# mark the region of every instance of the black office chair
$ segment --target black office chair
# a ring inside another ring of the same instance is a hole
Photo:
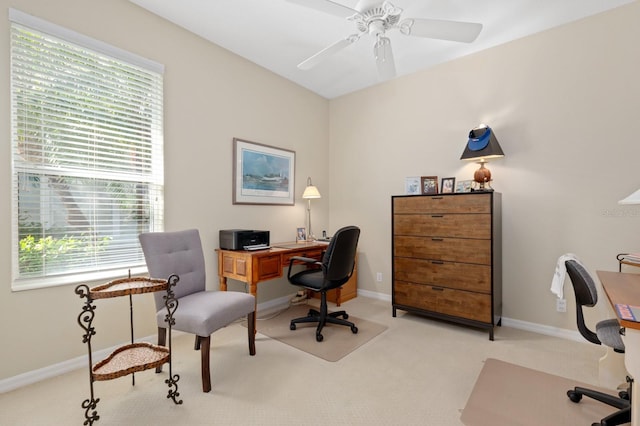
[[[354,269],[357,245],[361,229],[355,226],[347,226],[338,230],[332,238],[320,262],[315,259],[297,256],[291,258],[288,271],[288,279],[290,283],[321,294],[320,310],[311,309],[307,316],[291,320],[290,329],[295,330],[298,323],[318,322],[316,333],[316,340],[320,343],[323,339],[321,332],[326,323],[349,326],[355,335],[359,330],[352,322],[346,321],[349,315],[344,311],[328,313],[327,302],[327,291],[340,287],[350,279]],[[291,276],[294,262],[303,262],[310,266],[317,266],[312,269],[306,269]]]
[[[596,332],[591,331],[585,324],[582,306],[594,307],[598,300],[597,290],[593,279],[583,266],[574,260],[569,260],[564,263],[573,286],[576,300],[577,324],[580,334],[587,340],[598,345],[603,344],[612,348],[617,352],[624,353],[624,344],[620,335],[620,326],[617,319],[609,319],[601,321],[596,324]],[[566,392],[571,401],[578,403],[584,395],[619,409],[593,425],[607,426],[624,424],[631,421],[630,388],[628,392],[620,392],[620,397],[581,387],[576,387]]]

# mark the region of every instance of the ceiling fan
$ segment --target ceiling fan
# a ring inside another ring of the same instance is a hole
[[[309,70],[336,53],[359,40],[363,34],[372,34],[376,39],[373,50],[380,78],[386,80],[395,77],[396,73],[391,42],[386,35],[388,30],[398,29],[403,35],[470,43],[474,41],[482,29],[482,24],[447,20],[410,18],[401,20],[402,9],[395,6],[388,1],[372,0],[360,0],[354,9],[330,0],[288,0],[289,2],[347,19],[355,23],[358,32],[351,35],[332,44],[300,63],[297,67],[302,70]]]

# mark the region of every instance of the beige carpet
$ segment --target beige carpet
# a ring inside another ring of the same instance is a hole
[[[306,316],[310,308],[315,306],[304,304],[290,307],[286,310],[271,318],[260,320],[256,323],[258,332],[271,338],[318,357],[331,362],[338,361],[387,329],[387,326],[350,315],[348,319],[358,327],[358,333],[353,334],[349,327],[331,324],[326,325],[321,332],[324,338],[323,342],[317,342],[315,337],[316,323],[297,324],[296,330],[290,330],[290,321],[295,318]],[[329,308],[330,312],[339,310],[342,308]],[[242,326],[247,326],[245,321]]]
[[[572,380],[490,358],[486,360],[460,419],[466,426],[525,425],[547,425],[580,426],[589,425],[614,412],[617,409],[585,397],[577,404],[570,401],[566,394],[567,390],[579,386],[611,392]]]

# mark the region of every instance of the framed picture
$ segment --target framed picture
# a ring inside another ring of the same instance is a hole
[[[417,195],[421,194],[421,182],[419,177],[406,177],[405,180],[405,194],[408,195]]]
[[[456,193],[460,193],[471,192],[472,185],[472,181],[470,180],[466,180],[462,181],[457,182],[455,191]]]
[[[296,242],[301,242],[306,241],[306,229],[303,227],[299,227],[296,231]]]
[[[421,184],[422,194],[438,194],[438,176],[422,176],[421,179]]]
[[[295,152],[257,143],[233,138],[233,204],[286,205],[294,205]]]
[[[447,178],[442,178],[441,189],[441,193],[453,193],[455,189],[455,177],[449,177]]]

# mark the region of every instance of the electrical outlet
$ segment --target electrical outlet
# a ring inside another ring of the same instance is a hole
[[[566,299],[557,299],[556,308],[557,312],[566,312]]]
[[[381,272],[377,272],[376,277],[376,281],[378,282],[382,282],[382,274]]]

